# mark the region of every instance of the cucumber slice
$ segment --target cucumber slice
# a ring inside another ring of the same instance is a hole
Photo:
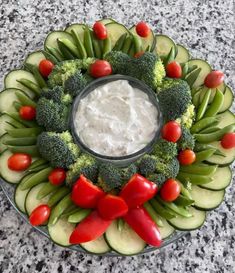
[[[222,113],[217,115],[218,118],[219,116],[219,120],[220,120],[218,124],[217,123],[217,127],[223,128],[234,123],[235,123],[235,115],[230,111],[228,110]]]
[[[213,146],[222,152],[225,156],[215,155],[213,155],[208,159],[207,160],[208,163],[215,164],[221,166],[227,166],[231,164],[235,159],[235,148],[227,149],[225,149],[221,146],[220,141],[216,141],[209,144]]]
[[[232,106],[234,98],[233,92],[229,86],[226,86],[224,94],[224,101],[222,107],[220,108],[219,113],[221,113],[227,110]]]
[[[114,19],[110,18],[105,18],[98,21],[105,25],[109,24],[110,23],[117,23]]]
[[[60,218],[56,223],[56,224],[48,226],[48,232],[53,242],[61,246],[68,246],[70,245],[69,240],[70,236],[75,228],[76,225],[68,222],[66,218]]]
[[[60,51],[57,41],[59,39],[67,39],[71,42],[74,42],[72,37],[71,34],[63,31],[55,31],[50,33],[49,33],[45,40],[44,45],[44,47],[45,51],[47,47],[55,48]]]
[[[106,242],[103,235],[97,239],[89,242],[80,244],[80,246],[88,252],[94,254],[103,254],[111,250],[110,248]]]
[[[25,176],[26,172],[27,171],[14,171],[8,168],[8,159],[12,154],[10,151],[6,150],[0,155],[0,174],[3,179],[10,183],[15,184],[19,183],[24,176]]]
[[[177,50],[178,52],[175,58],[175,62],[176,61],[180,63],[183,63],[188,62],[190,58],[190,54],[188,50],[188,48],[187,50],[184,46],[177,44]]]
[[[38,84],[35,78],[32,73],[29,72],[21,69],[17,69],[19,70],[13,70],[6,75],[4,79],[4,83],[5,89],[12,88],[20,89],[20,90],[25,92],[30,98],[34,98],[36,94],[16,80],[26,79],[29,80],[35,84],[37,85]]]
[[[17,91],[21,91],[19,89],[11,88],[10,89],[6,89],[1,92],[0,93],[0,111],[1,113],[6,112],[10,112],[15,111],[15,109],[14,102],[17,101],[17,102],[19,101],[17,97],[15,92]]]
[[[203,188],[211,190],[222,190],[229,186],[230,183],[232,179],[232,173],[231,169],[227,166],[225,167],[221,167],[217,168],[216,172],[214,173],[212,177],[213,177],[213,181],[207,184],[200,185],[201,188]]]
[[[40,205],[44,204],[48,204],[47,203],[50,197],[50,195],[48,195],[41,199],[38,199],[36,198],[38,193],[41,189],[46,183],[43,182],[31,188],[26,197],[25,202],[25,209],[28,215],[30,215],[34,209]],[[19,188],[22,190],[22,187]]]
[[[163,218],[162,217],[163,227],[159,227],[160,232],[161,236],[162,239],[166,239],[167,238],[174,233],[175,230],[174,227],[173,227]]]
[[[34,65],[38,67],[40,62],[41,62],[41,60],[45,59],[45,57],[43,53],[41,52],[43,51],[36,51],[32,53],[31,53],[26,57],[25,62],[27,64],[29,64]]]
[[[7,148],[6,144],[5,146],[5,142],[8,138],[10,136],[6,133],[7,134],[2,134],[4,135],[0,136],[0,154],[6,150]]]
[[[115,219],[106,231],[105,234],[105,238],[109,246],[115,251],[123,255],[133,255],[142,252],[146,245],[146,244],[135,232],[127,223],[124,223],[124,225],[120,231],[118,228],[117,222]]]
[[[68,26],[65,30],[65,32],[72,34],[71,33],[73,29],[78,35],[82,43],[84,43],[84,35],[85,25],[83,24],[72,24]]]
[[[127,28],[123,25],[118,23],[108,23],[106,26],[107,32],[109,37],[111,41],[111,47],[113,48],[117,41],[120,37],[122,35],[126,33],[128,34],[129,32]]]
[[[195,202],[194,203],[194,207],[195,207],[201,210],[210,210],[214,209],[219,206],[222,202],[224,198],[225,191],[224,190],[218,191],[213,191],[206,189],[201,188],[195,185],[192,185],[192,187],[191,191],[192,197]]]
[[[199,59],[191,59],[193,60],[189,60],[188,63],[189,68],[195,65],[197,65],[198,68],[201,68],[201,70],[196,80],[193,85],[193,88],[196,88],[204,84],[205,77],[212,71],[211,67],[206,61]]]
[[[172,47],[176,47],[175,42],[169,37],[165,35],[156,35],[156,43],[155,52],[161,57],[167,56],[169,53]]]
[[[198,210],[192,207],[190,207],[189,210],[193,216],[191,218],[187,218],[180,216],[178,216],[167,221],[174,227],[174,228],[178,230],[187,231],[194,230],[200,228],[203,224],[206,218],[206,212],[201,210]]]
[[[155,42],[155,37],[153,31],[151,30],[149,35],[146,38],[138,36],[140,39],[142,43],[142,50],[144,50],[145,51],[148,46],[151,49],[153,46]],[[130,32],[136,35],[138,35],[136,31],[136,29],[134,25],[131,29],[130,27]]]
[[[3,115],[1,115],[0,118],[0,137],[6,133],[8,129],[12,129],[14,128],[13,125],[9,124],[10,123],[11,123],[13,119],[7,115],[5,114]]]

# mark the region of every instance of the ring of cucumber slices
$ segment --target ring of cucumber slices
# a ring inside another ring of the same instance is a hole
[[[0,168],[1,186],[4,187],[4,181],[15,184],[14,204],[22,214],[30,214],[34,208],[41,204],[53,204],[53,211],[59,211],[59,216],[53,219],[54,225],[48,224],[47,234],[55,244],[69,247],[69,237],[76,225],[68,220],[70,216],[79,211],[68,198],[69,189],[65,186],[56,188],[48,182],[48,175],[52,169],[49,160],[41,157],[36,145],[38,136],[44,129],[38,125],[36,121],[28,121],[21,119],[18,112],[21,106],[28,105],[35,107],[43,89],[48,87],[47,82],[41,75],[38,68],[40,61],[47,59],[56,65],[62,61],[78,59],[85,59],[89,57],[101,59],[110,51],[122,51],[132,57],[141,50],[152,52],[158,55],[165,66],[170,62],[175,60],[180,63],[183,73],[182,77],[191,87],[192,100],[198,120],[194,121],[190,132],[196,138],[195,152],[199,153],[210,149],[214,152],[209,157],[203,158],[201,162],[180,168],[178,179],[181,184],[181,193],[175,202],[165,202],[158,196],[148,202],[148,212],[153,212],[165,245],[182,236],[183,232],[200,228],[206,219],[206,212],[216,208],[223,202],[225,191],[232,179],[232,173],[229,166],[235,159],[235,149],[225,149],[220,145],[221,133],[234,131],[235,123],[235,116],[229,109],[232,105],[234,97],[230,87],[223,83],[216,89],[209,91],[204,85],[204,79],[212,70],[211,66],[204,60],[191,58],[190,51],[182,45],[176,44],[170,37],[160,34],[155,35],[152,30],[147,38],[139,37],[134,26],[129,29],[125,26],[109,18],[98,21],[106,26],[108,38],[103,41],[96,39],[90,27],[84,24],[72,24],[62,30],[52,32],[46,37],[43,50],[35,51],[27,56],[22,69],[13,70],[6,75],[4,81],[4,89],[0,94]],[[103,236],[93,241],[81,244],[77,249],[98,255],[106,253],[113,255],[112,251],[122,255],[133,255],[155,249],[151,247],[146,248],[146,244],[123,220],[119,219],[113,222]],[[7,167],[8,158],[14,153],[24,152],[30,154],[33,158],[33,162],[28,170],[20,172],[13,171]],[[220,92],[223,99],[216,111],[207,111],[214,102],[216,92]],[[90,212],[84,211],[84,217]],[[205,101],[207,95],[206,105],[201,106]],[[44,233],[45,229],[40,230]]]

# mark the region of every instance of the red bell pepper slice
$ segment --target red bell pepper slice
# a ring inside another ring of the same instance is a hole
[[[144,241],[150,245],[158,247],[161,245],[161,236],[159,230],[157,226],[153,221],[147,212],[143,207],[140,207],[129,210],[128,212],[123,218],[128,224]]]

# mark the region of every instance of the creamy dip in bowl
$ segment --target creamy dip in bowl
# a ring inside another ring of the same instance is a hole
[[[153,91],[140,81],[131,77],[120,75],[112,75],[94,81],[81,92],[74,101],[71,120],[73,136],[81,148],[87,152],[104,161],[110,161],[123,165],[135,160],[143,154],[150,151],[159,133],[162,123],[162,117],[156,97]]]

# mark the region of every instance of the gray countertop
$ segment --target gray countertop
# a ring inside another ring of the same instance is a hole
[[[235,84],[235,70],[234,10],[233,1],[227,0],[218,0],[212,1],[204,0],[198,1],[179,0],[174,1],[148,0],[136,1],[124,0],[80,1],[72,0],[68,1],[22,0],[13,1],[0,0],[0,87],[2,87],[4,75],[10,70],[20,66],[29,52],[41,47],[48,31],[64,28],[67,24],[77,22],[86,22],[92,24],[96,19],[104,17],[112,17],[129,26],[133,25],[140,20],[147,20],[155,31],[169,35],[178,42],[190,47],[193,57],[205,58],[212,64],[214,68],[223,70],[226,75],[226,81],[234,90]],[[67,250],[55,245],[33,229],[21,219],[10,205],[2,191],[0,191],[0,272],[8,273],[27,272],[48,272],[52,273],[61,272],[120,272],[159,272],[178,273],[235,272],[235,221],[235,190],[231,185],[226,192],[225,200],[219,208],[208,214],[207,221],[201,229],[188,234],[177,242],[153,253],[134,257],[107,258],[80,254]]]

